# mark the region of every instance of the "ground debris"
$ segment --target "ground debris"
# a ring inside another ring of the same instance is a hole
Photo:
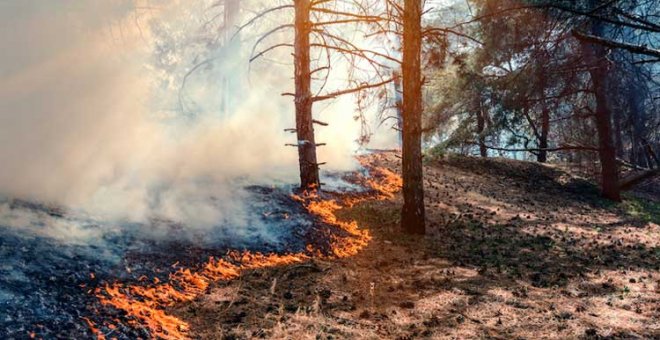
[[[592,339],[654,338],[660,331],[660,228],[656,222],[635,217],[622,206],[612,205],[598,198],[597,186],[556,167],[507,160],[452,157],[444,160],[429,160],[425,167],[429,237],[419,238],[399,234],[398,217],[401,201],[398,196],[385,200],[363,202],[337,212],[339,219],[355,220],[373,236],[371,243],[357,255],[336,261],[321,261],[313,267],[258,269],[260,275],[226,284],[249,302],[241,307],[211,304],[224,291],[218,290],[183,305],[174,306],[172,312],[189,322],[193,338],[216,339],[232,327],[229,323],[237,311],[244,311],[239,336],[281,339],[353,339],[357,338],[414,339],[422,338],[455,339],[482,338],[513,339],[517,338]],[[367,156],[369,161],[396,172],[401,161],[389,153]],[[277,295],[268,292],[277,278]]]

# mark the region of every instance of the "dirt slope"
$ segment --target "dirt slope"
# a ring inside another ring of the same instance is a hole
[[[632,197],[623,205],[613,205],[599,199],[595,187],[556,168],[518,161],[454,158],[428,162],[425,169],[429,236],[425,238],[403,236],[397,232],[400,199],[367,202],[340,211],[340,218],[357,220],[362,227],[370,229],[374,238],[366,250],[354,257],[335,261],[319,261],[246,273],[238,280],[218,283],[199,299],[172,309],[175,314],[191,324],[191,337],[204,339],[233,338],[330,339],[497,338],[559,339],[660,338],[660,203],[655,196],[645,193],[642,199]],[[371,161],[397,172],[400,165],[397,158],[390,154],[371,156]]]

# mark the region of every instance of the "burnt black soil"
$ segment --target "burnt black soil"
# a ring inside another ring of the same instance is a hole
[[[223,257],[230,249],[282,253],[303,251],[308,243],[315,228],[319,226],[300,203],[292,199],[290,189],[255,186],[245,188],[249,196],[245,209],[249,212],[240,226],[224,225],[209,230],[190,232],[184,224],[155,218],[147,223],[110,223],[96,220],[63,208],[29,201],[17,200],[0,201],[7,221],[0,221],[0,339],[21,339],[33,336],[49,339],[89,338],[93,336],[85,318],[97,324],[123,316],[120,312],[100,306],[93,292],[95,288],[117,281],[129,284],[142,284],[144,278],[167,280],[170,273],[181,268],[195,269],[205,263],[209,257]],[[70,224],[76,232],[83,231],[91,233],[89,238],[69,240],[65,234],[54,238],[46,231],[55,223]],[[130,339],[150,336],[143,330],[120,325],[110,336],[120,339]],[[19,215],[25,220],[8,222]]]

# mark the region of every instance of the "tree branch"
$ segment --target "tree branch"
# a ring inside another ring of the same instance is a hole
[[[293,49],[293,44],[285,43],[280,43],[282,44],[278,44],[271,46],[270,47],[266,49],[261,51],[249,59],[249,61],[250,63],[267,53],[277,48],[282,47],[292,47]]]
[[[271,8],[270,8],[258,14],[247,22],[239,27],[232,37],[233,40],[244,28],[250,25],[260,18],[272,12],[284,9],[290,8],[294,8],[294,5],[281,5],[283,6],[279,6]]]
[[[387,84],[394,81],[394,77],[389,79],[378,83],[370,84],[365,84],[361,86],[331,93],[322,96],[318,96],[311,98],[314,102],[331,99],[335,98],[342,95],[354,93],[364,90],[379,87]]]
[[[626,43],[622,42],[618,42],[590,35],[580,32],[576,30],[572,30],[572,34],[579,40],[601,45],[612,48],[623,49],[636,54],[641,54],[649,56],[656,57],[660,58],[660,50],[649,48],[645,46]]]

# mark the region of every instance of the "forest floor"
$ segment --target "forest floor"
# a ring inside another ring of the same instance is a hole
[[[373,237],[369,246],[356,256],[337,260],[315,260],[307,263],[245,272],[238,280],[216,283],[206,294],[193,301],[173,308],[173,313],[190,324],[192,338],[216,339],[267,338],[298,339],[402,339],[425,338],[577,339],[660,338],[660,194],[652,188],[660,188],[657,182],[646,186],[647,191],[629,194],[625,203],[614,204],[601,200],[594,185],[556,167],[510,160],[451,157],[443,160],[428,161],[425,168],[426,205],[430,235],[426,237],[404,236],[398,232],[401,197],[383,201],[367,201],[340,211],[339,218],[357,220],[361,227],[369,229]],[[400,161],[391,154],[371,156],[372,162],[398,172]]]

